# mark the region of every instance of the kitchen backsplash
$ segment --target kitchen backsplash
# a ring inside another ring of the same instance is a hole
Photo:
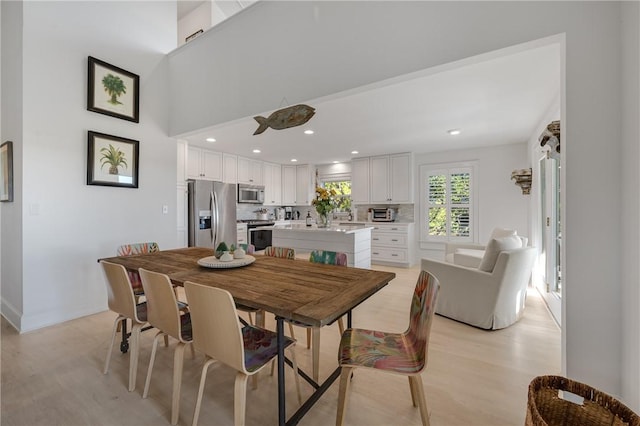
[[[396,222],[405,222],[410,223],[414,222],[414,204],[401,204],[397,205],[357,205],[357,216],[354,221],[367,221],[367,212],[369,208],[391,208],[396,209]],[[264,207],[258,204],[245,204],[239,203],[236,210],[238,220],[256,219],[256,210],[263,208],[267,210],[270,219],[275,217],[274,206]],[[308,210],[313,219],[317,220],[317,214],[314,207],[310,206],[293,207],[294,220],[298,218],[295,212],[299,212],[299,220],[305,220]],[[339,218],[335,220],[348,221],[347,213],[341,213]]]

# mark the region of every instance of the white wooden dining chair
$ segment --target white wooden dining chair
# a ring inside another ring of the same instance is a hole
[[[139,353],[139,337],[142,328],[147,321],[147,303],[144,302],[136,304],[136,298],[129,277],[124,266],[104,261],[100,261],[104,274],[107,285],[108,303],[109,309],[118,314],[114,322],[111,339],[104,366],[103,374],[107,374],[117,332],[121,321],[131,320],[131,328],[129,354],[130,353],[128,389],[131,393],[135,388]]]
[[[245,425],[246,391],[248,377],[256,374],[268,363],[277,356],[277,336],[274,332],[249,325],[241,326],[238,321],[236,306],[230,293],[226,290],[186,281],[185,290],[190,307],[193,331],[193,341],[197,350],[203,352],[206,358],[202,371],[193,419],[193,426],[197,425],[208,369],[211,364],[218,361],[236,370],[234,398],[234,425]],[[284,347],[290,348],[299,404],[301,399],[298,371],[294,350],[295,340],[285,337]]]
[[[191,318],[189,312],[181,314],[170,279],[167,275],[139,268],[139,272],[147,301],[147,320],[151,325],[159,330],[154,339],[150,360],[143,393],[143,397],[147,399],[159,338],[169,336],[178,341],[174,354],[172,397],[171,424],[176,426],[179,416],[181,386],[184,357],[184,350],[187,345],[191,346],[192,357],[195,357],[192,341]]]

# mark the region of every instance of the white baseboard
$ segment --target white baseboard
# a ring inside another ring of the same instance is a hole
[[[2,305],[2,314],[21,334],[68,321],[97,313],[103,312],[107,309],[105,305],[85,307],[81,309],[59,312],[48,312],[31,315],[18,314],[15,309],[11,309],[3,300]],[[5,306],[8,309],[5,311]]]

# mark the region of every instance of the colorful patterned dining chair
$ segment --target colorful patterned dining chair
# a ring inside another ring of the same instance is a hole
[[[423,426],[429,424],[429,418],[421,374],[427,363],[430,332],[439,285],[438,280],[427,271],[421,271],[417,281],[411,303],[409,328],[403,333],[391,333],[361,329],[348,329],[343,333],[339,347],[338,360],[342,369],[341,374],[336,425],[343,425],[347,398],[347,394],[351,379],[352,370],[359,367],[368,368],[408,376],[413,406],[419,406]]]
[[[254,254],[255,252],[255,246],[252,244],[248,244],[242,243],[237,245],[242,248],[245,252],[247,254]]]
[[[264,255],[274,257],[288,259],[292,260],[295,259],[295,250],[291,248],[281,247],[269,246],[264,249]]]
[[[188,312],[181,314],[171,281],[167,275],[150,271],[140,268],[139,273],[147,302],[147,320],[151,326],[159,330],[154,338],[148,370],[143,393],[143,399],[148,397],[150,384],[159,338],[170,336],[178,341],[174,353],[171,424],[176,426],[179,416],[179,411],[184,352],[185,347],[189,345],[194,359],[195,355],[192,343],[192,331],[190,313]]]
[[[319,349],[320,343],[320,328],[296,321],[292,320],[285,320],[289,325],[289,330],[291,337],[295,339],[293,325],[306,328],[307,334],[307,349],[312,348],[312,374],[313,378],[317,383],[319,376],[319,362],[320,354]],[[310,255],[309,261],[313,263],[330,264],[332,265],[347,266],[347,253],[331,251],[313,250]],[[341,316],[338,320],[339,331],[341,335],[344,331],[344,324]]]
[[[104,261],[100,261],[104,274],[107,285],[108,301],[108,305],[110,310],[118,314],[114,322],[111,340],[106,359],[103,374],[107,374],[109,367],[111,356],[116,335],[121,321],[131,320],[130,344],[129,377],[128,389],[131,393],[135,388],[139,353],[139,338],[142,327],[147,321],[147,302],[137,303],[129,277],[124,266]]]
[[[118,247],[117,252],[117,256],[128,256],[140,254],[152,253],[160,251],[158,244],[155,242],[146,242],[140,243],[125,244]],[[144,292],[139,274],[137,272],[129,271],[128,273],[134,292],[137,302],[140,297],[144,296]]]
[[[185,290],[191,309],[191,318],[193,329],[193,341],[197,350],[204,353],[206,357],[202,372],[192,424],[197,425],[208,369],[211,364],[219,362],[237,370],[234,389],[234,424],[245,425],[246,391],[248,376],[255,376],[263,367],[277,356],[277,336],[275,332],[247,325],[240,328],[237,318],[237,311],[232,296],[227,290],[186,281]],[[290,349],[299,404],[301,400],[298,371],[294,350],[295,341],[285,337],[284,347]]]

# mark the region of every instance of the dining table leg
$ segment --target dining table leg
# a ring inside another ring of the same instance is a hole
[[[278,424],[281,426],[285,426],[286,420],[285,395],[284,358],[284,322],[283,318],[276,316],[277,347],[278,357],[277,355],[278,389]]]

